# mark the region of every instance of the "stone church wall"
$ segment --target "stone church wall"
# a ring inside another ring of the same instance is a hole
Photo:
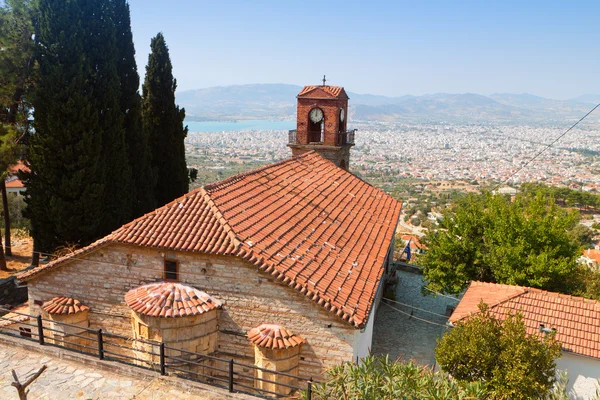
[[[224,303],[223,309],[219,311],[217,353],[250,364],[254,364],[254,349],[245,335],[248,330],[264,323],[273,323],[281,325],[307,340],[301,349],[299,370],[302,377],[319,377],[326,368],[341,362],[352,361],[357,330],[306,297],[238,258],[186,252],[176,252],[114,244],[99,249],[61,266],[57,269],[42,275],[28,283],[30,308],[33,313],[39,313],[41,303],[57,296],[72,296],[90,307],[89,318],[91,327],[122,335],[132,336],[131,311],[124,302],[124,296],[127,291],[144,284],[163,280],[163,257],[179,260],[179,282],[198,288]]]

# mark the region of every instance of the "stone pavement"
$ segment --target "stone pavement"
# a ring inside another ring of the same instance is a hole
[[[374,330],[372,352],[377,355],[384,354],[389,354],[392,359],[400,358],[408,360],[413,360],[422,365],[435,365],[435,357],[434,352],[437,338],[441,336],[445,330],[447,306],[457,306],[457,301],[445,297],[429,295],[423,296],[421,289],[423,282],[423,276],[415,273],[398,270],[399,282],[396,289],[396,300],[401,303],[420,308],[441,315],[436,315],[417,310],[408,306],[390,302],[386,304],[380,304],[376,314]],[[421,320],[427,320],[429,323]]]
[[[44,364],[48,367],[28,388],[30,391],[29,400],[98,399],[129,399],[144,400],[175,399],[222,400],[234,398],[243,399],[250,399],[255,397],[242,395],[232,395],[225,391],[212,390],[206,391],[197,388],[183,380],[167,379],[157,376],[149,375],[145,378],[135,377],[115,373],[78,362],[52,357],[40,352],[27,350],[19,347],[0,344],[0,399],[5,400],[18,399],[17,389],[10,385],[13,381],[11,370],[15,370],[22,384]]]

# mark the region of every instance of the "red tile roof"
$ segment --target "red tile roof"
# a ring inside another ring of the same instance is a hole
[[[12,180],[5,182],[5,185],[7,189],[13,188],[17,188],[17,189],[26,187],[25,186],[24,184],[21,180],[17,179],[13,179],[15,180]]]
[[[73,298],[67,297],[56,297],[42,304],[42,309],[50,314],[55,315],[68,315],[89,310],[90,309],[88,306],[81,304],[79,300]]]
[[[25,164],[24,162],[20,160],[16,163],[9,166],[8,170],[8,174],[11,175],[15,175],[20,171],[29,172],[30,170]]]
[[[299,97],[304,96],[310,97],[308,94],[314,91],[320,93],[324,92],[324,94],[330,96],[334,98],[346,98],[348,97],[343,87],[336,86],[322,85],[316,86],[306,86],[302,89],[298,95]]]
[[[134,311],[141,314],[156,317],[180,317],[201,315],[206,312],[220,308],[222,305],[221,301],[216,300],[204,292],[192,287],[172,282],[159,282],[141,286],[133,289],[126,293],[125,298],[126,304]]]
[[[0,328],[9,326],[20,322],[24,322],[30,320],[30,316],[28,315],[29,311],[29,306],[27,302],[13,308],[9,313],[2,316],[2,319],[0,319]]]
[[[585,249],[587,250],[583,250],[583,256],[588,258],[594,261],[595,263],[600,264],[600,250],[590,249]]]
[[[263,324],[258,327],[251,329],[248,333],[249,340],[254,344],[259,347],[271,349],[285,349],[301,345],[301,344],[306,343],[305,339],[298,336],[279,325],[269,324]]]
[[[547,328],[556,329],[556,338],[562,345],[563,350],[600,359],[600,302],[579,297],[572,296],[525,287],[493,284],[494,283],[472,282],[450,319],[453,324],[479,311],[477,306],[481,300],[490,305],[491,312],[500,318],[504,318],[510,313],[521,312],[529,334],[538,334],[541,323]]]
[[[312,151],[303,155],[235,176],[194,191],[120,228],[108,236],[73,254],[19,275],[19,280],[29,280],[41,273],[55,268],[70,258],[112,242],[177,250],[239,256],[288,285],[355,326],[362,327],[367,321],[384,270],[383,266],[399,218],[401,203]]]

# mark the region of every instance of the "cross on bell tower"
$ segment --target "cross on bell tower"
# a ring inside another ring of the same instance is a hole
[[[291,149],[294,156],[300,155],[309,151],[315,151],[341,168],[348,170],[349,166],[350,149],[354,144],[355,130],[347,130],[347,123],[348,97],[343,87],[326,85],[326,76],[324,75],[322,80],[323,84],[319,86],[305,86],[297,96],[297,129],[290,131],[288,145]]]

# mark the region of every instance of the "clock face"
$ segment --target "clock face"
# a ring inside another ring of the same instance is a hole
[[[345,116],[345,110],[342,108],[340,111],[340,121],[343,122],[344,122]]]
[[[310,116],[310,120],[314,123],[318,123],[322,121],[323,117],[323,113],[321,109],[316,108],[311,110],[309,116]]]

